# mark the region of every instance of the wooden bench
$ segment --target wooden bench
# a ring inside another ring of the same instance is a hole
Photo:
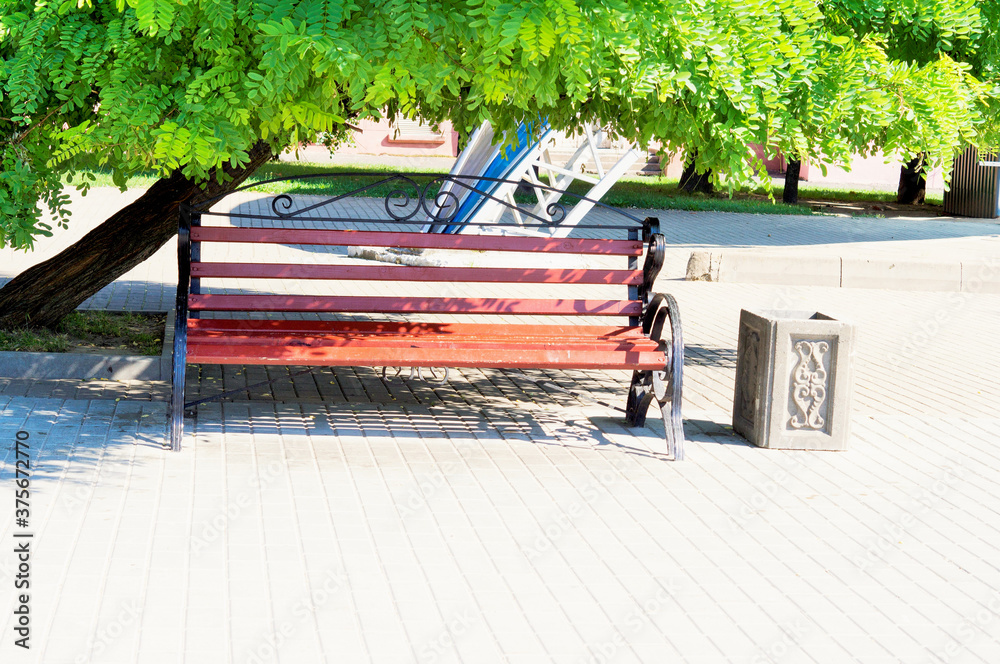
[[[681,404],[683,349],[677,304],[671,296],[652,292],[653,283],[664,261],[665,242],[655,218],[640,220],[625,214],[628,239],[567,238],[450,234],[357,228],[387,221],[315,216],[319,205],[303,206],[312,216],[291,212],[292,198],[279,195],[268,214],[213,212],[208,205],[182,208],[178,250],[179,265],[170,428],[171,448],[180,450],[185,404],[185,364],[432,367],[544,369],[610,369],[634,371],[625,414],[629,425],[643,426],[649,404],[656,399],[663,413],[668,451],[677,460],[683,458]],[[536,254],[543,265],[554,255],[621,257],[624,269],[537,267],[435,267],[381,264],[338,257],[339,262],[318,262],[332,246],[506,252]],[[542,284],[591,289],[611,285],[620,286],[622,298],[433,297],[396,293],[404,282],[448,282],[463,295],[474,284]],[[393,295],[323,295],[201,292],[203,278],[346,281],[364,282],[365,287],[387,282]],[[204,250],[223,243],[259,247],[311,246],[323,250],[297,262],[237,262],[201,260]],[[466,316],[509,316],[610,317],[610,323],[594,324],[484,322],[460,322]],[[277,320],[258,317],[293,312],[332,315],[339,319]],[[429,322],[418,318],[425,314],[449,315],[456,322]],[[307,220],[312,228],[288,227],[298,220]],[[406,223],[409,219],[393,214],[389,222]],[[366,314],[370,320],[351,319]]]

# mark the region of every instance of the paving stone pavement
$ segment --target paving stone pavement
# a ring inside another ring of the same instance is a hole
[[[999,442],[1000,295],[932,293],[662,281],[658,285],[680,300],[686,345],[684,408],[688,459],[678,464],[664,458],[660,419],[639,430],[624,428],[620,413],[628,378],[623,372],[457,371],[441,386],[399,378],[386,382],[372,369],[323,370],[198,408],[182,453],[164,453],[166,384],[151,382],[1,380],[0,406],[0,662],[212,663],[597,662],[1000,662],[1000,565]],[[810,308],[858,324],[852,448],[844,454],[763,450],[748,445],[729,428],[739,308]],[[28,431],[31,448],[31,651],[15,647],[14,536],[14,445],[17,431]],[[191,367],[187,378],[192,392],[238,388],[269,376],[262,368]]]

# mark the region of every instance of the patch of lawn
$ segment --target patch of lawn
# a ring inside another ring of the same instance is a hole
[[[804,182],[800,183],[799,192],[800,198],[815,199],[825,201],[852,202],[871,202],[892,204],[896,202],[897,192],[888,190],[826,187],[819,185],[813,185]],[[926,203],[933,205],[943,205],[943,194],[935,192],[927,192]],[[781,199],[782,191],[781,187],[775,186],[772,192],[777,199]]]
[[[840,188],[800,182],[799,193],[802,204],[789,206],[781,203],[782,189],[779,184],[772,187],[773,203],[762,190],[736,189],[731,198],[726,190],[712,195],[686,193],[678,188],[676,179],[653,176],[630,176],[620,179],[602,199],[605,204],[621,208],[666,209],[766,214],[807,215],[814,214],[811,204],[818,202],[845,202],[894,203],[895,192],[870,189]],[[317,178],[290,182],[269,182],[255,186],[252,190],[270,194],[297,193],[330,196],[344,195],[367,186],[372,186],[359,195],[385,197],[400,189],[412,197],[420,193],[398,181],[386,184],[375,184],[388,175],[424,172],[428,170],[389,166],[344,166],[322,163],[278,161],[265,164],[247,181],[248,186],[278,178],[313,176]],[[114,186],[108,170],[95,168],[88,171],[96,177],[92,186]],[[151,172],[129,179],[129,187],[147,187],[158,178]],[[576,180],[569,188],[569,193],[584,196],[591,185]],[[521,203],[535,203],[534,195],[519,193],[514,197]],[[940,194],[930,194],[926,203],[939,206],[942,202]],[[438,192],[436,184],[427,189],[429,198]],[[421,187],[427,180],[421,179],[418,183]]]
[[[0,331],[0,351],[37,352],[66,352],[99,353],[110,351],[123,354],[160,355],[166,315],[127,312],[75,311],[61,321],[56,330],[40,329],[25,329],[10,331]]]
[[[355,195],[383,198],[399,190],[413,198],[421,193],[403,181],[395,180],[389,183],[377,184],[388,176],[395,174],[434,172],[418,169],[384,166],[341,166],[304,162],[271,162],[263,166],[247,181],[248,185],[278,178],[317,176],[309,179],[286,182],[272,182],[254,186],[253,190],[271,194],[292,193],[337,196],[354,192],[364,187],[372,187]],[[428,189],[428,198],[437,193],[440,185],[434,182]],[[427,177],[416,181],[419,188],[428,182]],[[444,175],[448,171],[439,171]]]
[[[635,176],[620,179],[602,198],[602,203],[615,207],[649,209],[669,209],[695,211],[712,211],[759,214],[812,215],[812,209],[805,205],[785,205],[780,202],[780,191],[777,198],[778,203],[773,203],[762,195],[751,195],[737,190],[731,199],[726,191],[709,195],[698,193],[691,194],[679,189],[677,180],[653,176]],[[591,185],[576,180],[567,191],[581,196],[585,195]]]
[[[43,330],[19,329],[10,331],[0,330],[0,351],[39,352],[67,352],[71,349],[68,335],[56,333],[50,330]]]
[[[430,172],[434,171],[385,166],[340,166],[320,163],[279,161],[264,164],[247,180],[244,186],[251,186],[271,179],[306,176],[333,176],[293,182],[276,182],[257,185],[253,190],[271,194],[298,193],[335,196],[351,192],[379,181],[389,174]],[[115,187],[110,170],[94,167],[81,172],[94,176],[91,187]],[[128,179],[128,188],[147,188],[159,179],[155,173],[149,172]],[[400,187],[399,183],[375,187],[364,194],[374,197],[384,197]],[[82,177],[78,175],[73,183],[81,181]],[[346,173],[352,173],[357,175],[337,176]],[[432,187],[431,192],[436,193],[438,187]]]
[[[731,199],[725,194],[710,195],[685,193],[677,188],[677,181],[658,177],[635,176],[619,180],[603,197],[602,202],[613,207],[647,209],[673,209],[699,211],[716,211],[763,214],[812,214],[812,209],[805,205],[792,206],[771,203],[764,196],[750,197],[737,194]],[[268,193],[299,193],[336,196],[345,194],[375,183],[389,174],[422,171],[392,168],[364,167],[363,174],[337,177],[338,173],[359,173],[359,167],[345,168],[319,164],[281,162],[268,164],[255,175],[252,181],[297,175],[318,175],[315,180],[267,183],[253,189]],[[401,188],[412,197],[420,192],[408,191],[399,181],[375,186],[360,194],[375,197],[384,197]],[[592,185],[578,180],[569,186],[568,193],[584,197]],[[518,192],[514,195],[517,203],[534,204],[537,200],[534,194]],[[438,192],[436,183],[428,187],[427,195],[430,199]],[[571,205],[574,200],[572,195],[562,200]],[[420,179],[417,184],[421,186],[428,180]],[[328,174],[335,174],[332,178],[320,177]],[[542,175],[541,179],[544,184],[548,180]]]

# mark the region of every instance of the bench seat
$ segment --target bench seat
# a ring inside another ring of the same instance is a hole
[[[238,320],[228,319],[191,319],[188,323],[188,361],[193,363],[347,366],[387,366],[517,368],[657,370],[663,367],[663,353],[656,342],[643,335],[641,326],[522,325],[385,322]]]

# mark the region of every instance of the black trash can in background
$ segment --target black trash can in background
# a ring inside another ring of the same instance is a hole
[[[980,155],[976,148],[970,146],[961,154],[955,158],[950,186],[944,196],[944,210],[945,214],[982,218],[997,218],[1000,214],[1000,166],[996,155],[990,154]]]

